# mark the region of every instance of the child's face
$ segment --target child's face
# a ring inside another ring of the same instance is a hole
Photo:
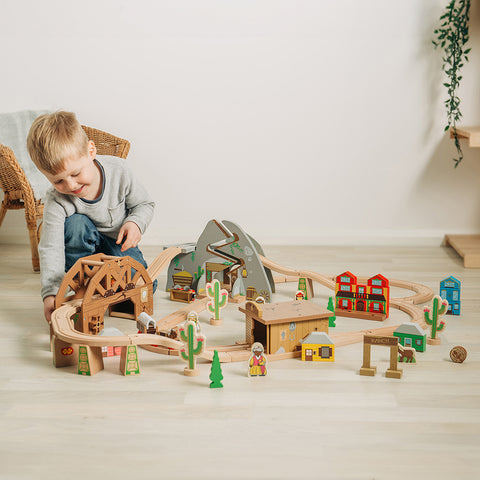
[[[47,172],[43,172],[47,178],[58,192],[64,194],[71,195],[88,200],[94,200],[99,196],[101,189],[101,173],[94,161],[96,154],[96,148],[93,142],[90,141],[88,145],[88,152],[83,155],[69,158],[64,162],[64,170],[56,175],[53,175]]]

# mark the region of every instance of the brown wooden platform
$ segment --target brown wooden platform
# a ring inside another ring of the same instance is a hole
[[[444,236],[446,245],[452,247],[463,259],[465,269],[466,268],[480,268],[480,235],[452,235],[448,234]]]
[[[468,127],[457,127],[457,134],[459,138],[463,139],[467,139],[469,142],[469,147],[480,147],[480,126],[475,126],[471,127],[467,126]],[[453,138],[453,132],[450,128],[450,138]]]

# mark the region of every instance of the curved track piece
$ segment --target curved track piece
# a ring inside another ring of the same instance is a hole
[[[117,336],[107,336],[93,335],[80,332],[74,329],[71,318],[77,311],[77,307],[67,304],[55,310],[52,315],[51,322],[55,337],[67,343],[74,344],[88,345],[92,347],[111,346],[144,345],[149,345],[153,341],[160,345],[171,348],[178,349],[183,347],[183,343],[179,341],[171,339],[167,337],[159,336],[154,337],[150,334],[136,334]]]
[[[302,277],[309,278],[316,282],[321,284],[332,290],[335,290],[335,277],[323,275],[315,272],[300,270],[282,266],[260,255],[263,265],[278,273],[286,275],[288,277],[279,277],[277,283],[288,281],[293,281],[297,278]],[[406,297],[392,298],[391,300],[402,304],[406,303],[415,304],[424,303],[432,299],[435,293],[428,287],[424,285],[402,280],[389,279],[390,286],[392,286],[414,291],[417,294]],[[366,282],[368,277],[358,277],[359,282]],[[395,305],[393,305],[397,308],[404,310]],[[403,310],[407,313],[411,311]]]
[[[167,267],[174,258],[182,252],[182,249],[178,247],[169,247],[161,252],[149,266],[147,269],[147,272],[153,282],[156,279],[163,270],[163,269]]]

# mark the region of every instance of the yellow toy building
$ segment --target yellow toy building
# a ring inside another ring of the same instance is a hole
[[[323,332],[314,331],[305,338],[302,344],[302,361],[325,361],[332,362],[334,361],[335,347],[334,343],[327,333]]]

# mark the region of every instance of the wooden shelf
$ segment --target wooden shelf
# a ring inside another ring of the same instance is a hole
[[[450,246],[463,258],[464,264],[464,268],[480,268],[480,235],[453,235],[447,234],[445,237],[446,246]],[[473,126],[471,127],[457,127],[457,134],[460,139],[467,139],[469,142],[469,147],[480,147],[480,126]],[[453,138],[453,133],[451,128],[450,131],[450,138]]]
[[[459,138],[464,139],[469,139],[469,147],[480,147],[480,126],[474,126],[472,127],[457,127],[457,134]],[[451,128],[450,131],[450,138],[453,138],[453,133]]]
[[[480,235],[453,235],[447,234],[445,237],[446,246],[451,246],[463,259],[465,268],[480,268]]]

